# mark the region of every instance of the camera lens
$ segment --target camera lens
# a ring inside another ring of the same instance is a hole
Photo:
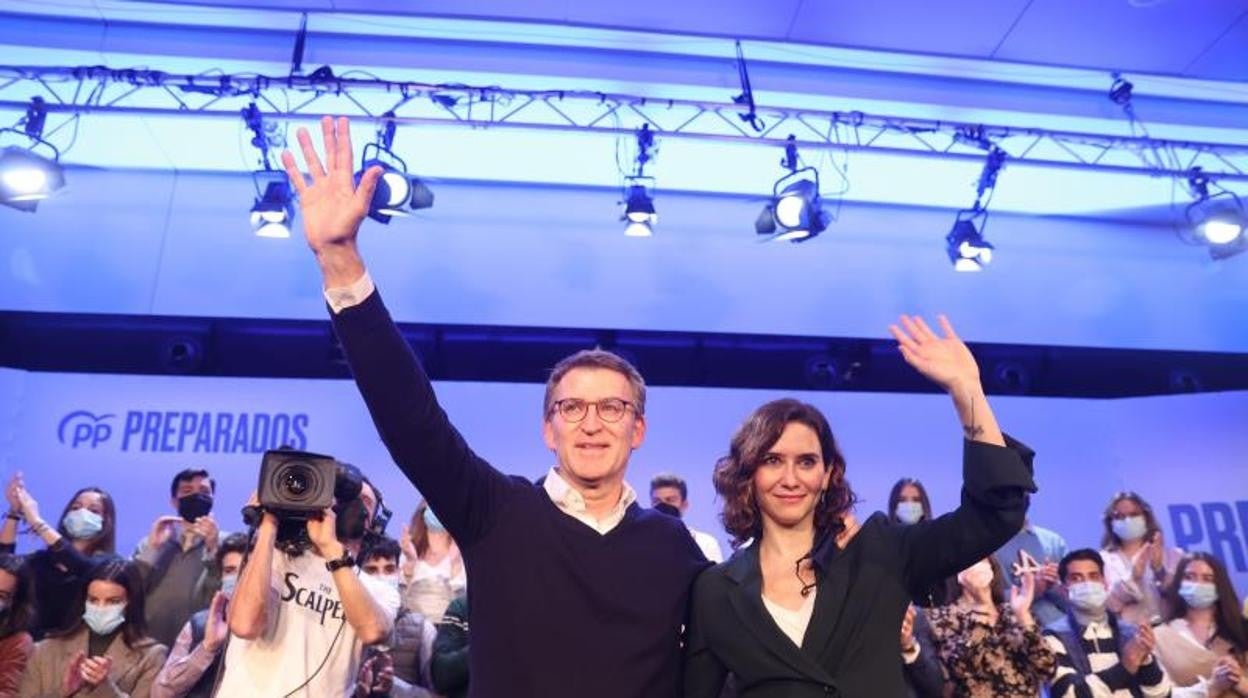
[[[308,488],[308,484],[303,472],[288,472],[283,482],[283,484],[288,493],[294,496],[300,496],[304,494]]]
[[[301,500],[313,489],[313,481],[315,474],[311,468],[305,463],[292,463],[285,468],[279,477],[280,489],[292,500]]]

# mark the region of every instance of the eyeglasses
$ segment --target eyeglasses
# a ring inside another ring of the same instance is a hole
[[[591,402],[577,398],[566,398],[553,402],[551,413],[557,412],[565,421],[573,423],[582,421],[588,414],[591,404],[595,407],[598,416],[602,421],[611,423],[618,422],[624,417],[630,407],[636,410],[635,406],[631,402],[618,398],[606,398],[595,402]]]

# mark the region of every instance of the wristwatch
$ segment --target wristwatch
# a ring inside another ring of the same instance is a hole
[[[332,573],[339,569],[353,567],[356,563],[355,559],[350,554],[350,553],[344,550],[343,555],[339,558],[327,561],[326,566],[327,570]]]

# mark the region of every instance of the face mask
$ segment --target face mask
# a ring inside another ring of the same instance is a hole
[[[990,586],[993,579],[993,571],[989,562],[982,561],[958,574],[958,580],[959,584],[972,589],[982,589]]]
[[[335,505],[336,523],[336,536],[341,541],[357,541],[363,539],[367,525],[367,511],[362,499],[356,498],[341,506]]]
[[[921,521],[924,515],[922,504],[920,502],[908,501],[901,501],[896,505],[895,514],[897,519],[902,523],[906,525],[912,525]]]
[[[375,578],[379,581],[392,587],[398,589],[400,585],[400,576],[397,574],[391,574],[389,575],[376,575]]]
[[[80,540],[93,538],[101,532],[103,527],[103,520],[101,516],[85,508],[81,508],[70,511],[66,514],[62,522],[70,537]]]
[[[194,493],[177,499],[177,507],[179,516],[186,521],[193,523],[196,519],[207,515],[211,512],[213,504],[213,499],[211,495],[200,493]]]
[[[1103,611],[1108,595],[1108,591],[1103,583],[1090,581],[1076,583],[1069,586],[1067,592],[1068,598],[1072,605],[1079,610],[1091,614],[1098,614]]]
[[[84,614],[83,619],[92,631],[99,635],[106,635],[111,633],[124,623],[125,604],[113,604],[103,605],[87,603]]]
[[[437,517],[430,508],[426,507],[423,516],[426,525],[429,530],[435,532],[445,532],[445,528]]]
[[[680,510],[676,507],[665,502],[659,502],[651,507],[655,510],[678,519],[682,517]]]
[[[1138,540],[1144,537],[1147,532],[1147,525],[1143,516],[1130,516],[1125,518],[1113,520],[1111,526],[1114,533],[1121,541],[1128,542]]]
[[[227,575],[222,577],[221,584],[221,592],[227,597],[231,597],[237,584],[238,578],[237,573],[232,575]]]
[[[1203,609],[1212,606],[1218,599],[1217,589],[1213,583],[1206,583],[1183,580],[1178,592],[1188,606],[1197,609]]]

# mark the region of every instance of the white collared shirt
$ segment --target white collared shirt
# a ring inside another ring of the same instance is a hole
[[[360,304],[370,296],[375,290],[375,284],[366,270],[363,275],[349,286],[326,288],[323,293],[325,299],[334,314],[338,314],[347,308]]]
[[[544,489],[552,501],[563,513],[576,519],[603,535],[614,529],[622,520],[628,507],[637,500],[636,491],[625,481],[620,498],[612,509],[602,518],[598,519],[588,512],[584,497],[570,485],[553,466],[548,472],[544,481]]]

